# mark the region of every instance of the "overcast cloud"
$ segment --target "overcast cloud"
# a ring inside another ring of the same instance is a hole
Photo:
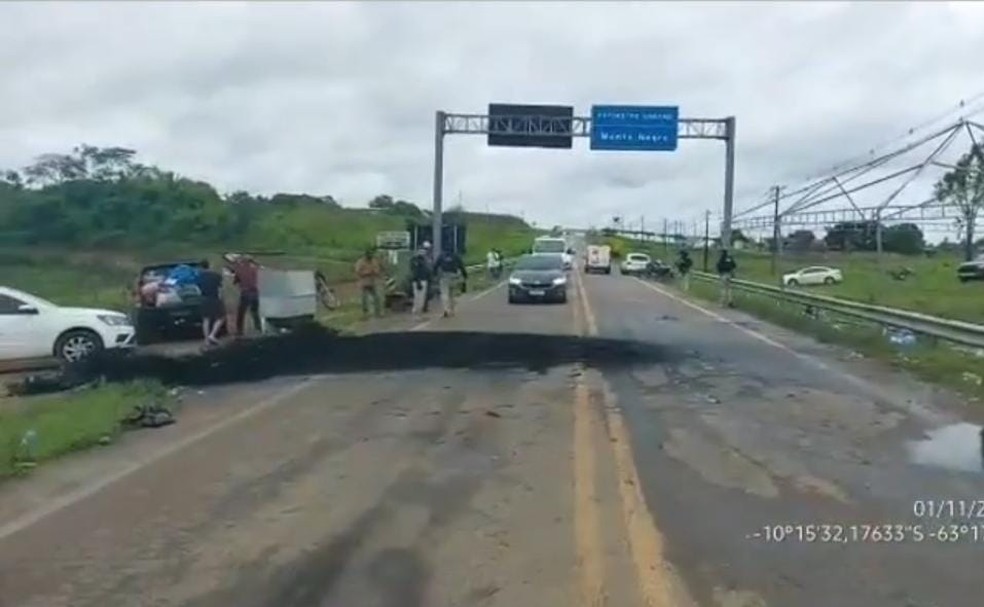
[[[497,2],[118,3],[0,3],[0,167],[21,167],[42,152],[66,150],[78,143],[133,146],[144,160],[214,184],[222,191],[331,193],[356,207],[380,192],[429,205],[432,191],[434,110],[483,113],[489,102],[572,104],[578,114],[588,114],[591,104],[679,104],[682,117],[738,117],[736,207],[749,207],[773,183],[791,185],[915,126],[983,90],[984,3],[791,3]],[[633,219],[643,215],[651,227],[665,218],[690,222],[706,209],[719,212],[723,193],[723,143],[683,140],[677,153],[592,153],[583,139],[571,150],[489,149],[481,136],[452,136],[446,145],[445,192],[450,205],[461,195],[466,207],[516,213],[544,224],[601,225],[617,214]]]

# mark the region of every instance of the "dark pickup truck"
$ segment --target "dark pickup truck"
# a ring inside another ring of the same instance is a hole
[[[957,276],[960,282],[966,282],[974,280],[984,280],[984,258],[978,257],[977,259],[960,264],[957,269]]]
[[[178,261],[145,266],[140,272],[136,285],[133,321],[136,331],[137,343],[142,345],[184,337],[192,337],[194,329],[200,331],[202,315],[201,310],[201,293],[196,285],[169,286],[162,282],[173,269],[180,265],[186,265],[196,269],[203,268],[201,261]]]

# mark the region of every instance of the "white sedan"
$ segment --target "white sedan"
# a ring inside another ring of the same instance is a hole
[[[833,268],[816,266],[804,268],[791,273],[783,274],[783,283],[787,286],[812,285],[830,285],[843,282],[843,278],[841,270]]]
[[[40,359],[54,357],[67,362],[75,362],[88,355],[106,349],[127,349],[135,346],[135,331],[129,316],[110,310],[86,308],[63,307],[33,295],[8,287],[0,286],[0,361]]]
[[[622,263],[620,269],[622,274],[627,275],[640,274],[645,272],[651,261],[651,259],[648,255],[640,253],[629,253]]]

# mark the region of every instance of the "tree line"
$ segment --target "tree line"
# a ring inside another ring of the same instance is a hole
[[[414,203],[383,194],[375,197],[362,209],[345,208],[330,195],[280,193],[267,197],[240,190],[223,196],[209,183],[184,177],[171,171],[138,162],[136,151],[125,147],[99,147],[83,144],[66,153],[45,153],[20,170],[0,170],[0,242],[18,245],[53,245],[99,247],[145,247],[159,242],[244,244],[269,241],[282,244],[318,244],[341,248],[352,246],[355,240],[372,240],[375,230],[400,229],[407,220],[426,220],[429,214]],[[482,219],[528,228],[519,217],[477,215],[452,208],[448,220]]]

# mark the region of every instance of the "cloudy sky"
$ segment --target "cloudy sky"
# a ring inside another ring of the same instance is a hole
[[[489,102],[570,104],[583,116],[593,104],[678,104],[683,117],[738,117],[736,208],[752,206],[772,184],[795,184],[952,109],[958,101],[984,92],[984,3],[872,3],[442,2],[378,2],[65,3],[0,2],[0,167],[21,167],[41,152],[67,150],[79,142],[135,147],[144,160],[214,184],[222,191],[297,192],[334,195],[348,205],[361,206],[379,192],[429,205],[432,191],[434,110],[483,113]],[[445,193],[450,204],[460,197],[466,207],[516,213],[545,224],[601,225],[617,214],[653,227],[665,218],[690,224],[707,209],[719,213],[723,192],[723,143],[684,140],[676,153],[591,152],[583,139],[572,150],[488,149],[482,136],[452,136],[446,144]]]

